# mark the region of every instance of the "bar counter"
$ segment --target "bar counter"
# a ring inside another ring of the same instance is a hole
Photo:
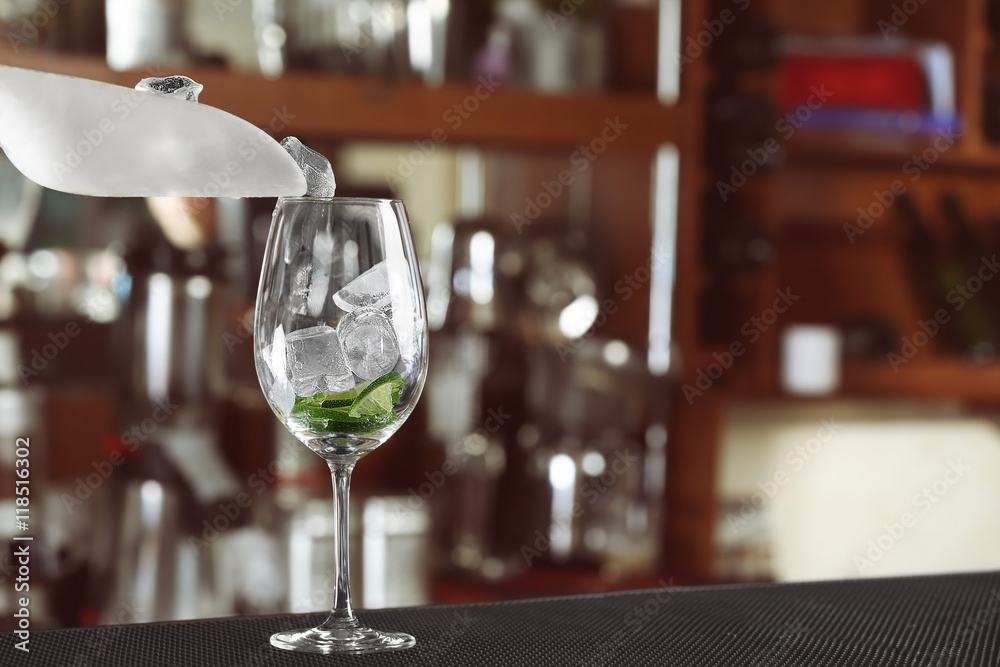
[[[437,665],[443,667],[585,665],[642,665],[732,667],[841,667],[877,665],[881,667],[995,667],[1000,665],[1000,572],[956,575],[796,584],[776,584],[654,589],[607,594],[360,612],[361,620],[379,629],[407,631],[418,638],[414,649],[364,656],[327,656],[291,653],[272,648],[267,639],[274,631],[316,625],[326,614],[267,616],[30,632],[30,654],[14,648],[15,636],[4,634],[0,643],[0,665],[89,666],[241,667],[335,665]]]

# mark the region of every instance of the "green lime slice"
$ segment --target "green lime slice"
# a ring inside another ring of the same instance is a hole
[[[354,398],[340,398],[336,399],[327,399],[322,402],[322,408],[348,408],[354,403]]]
[[[297,396],[295,402],[295,406],[321,406],[325,408],[349,408],[357,397],[366,389],[371,382],[367,381],[359,384],[347,391],[335,393],[319,393],[309,396]]]
[[[348,414],[353,417],[368,417],[382,415],[392,412],[392,407],[399,398],[399,392],[406,383],[398,372],[391,372],[370,382],[368,386],[359,394],[350,407]]]
[[[333,420],[357,423],[364,421],[364,418],[350,416],[346,411],[333,408],[330,408],[306,404],[294,407],[293,414],[300,414],[305,415],[311,420]]]
[[[321,392],[310,396],[296,396],[295,405],[314,404],[319,404],[323,402],[328,395],[325,393]]]
[[[352,402],[356,398],[370,385],[372,381],[365,381],[348,390],[342,392],[327,394],[325,400],[338,402],[346,400]]]
[[[339,412],[347,419],[330,419],[326,422],[326,426],[323,430],[330,432],[338,432],[352,434],[363,433],[379,429],[391,423],[396,417],[395,413],[391,411],[385,414],[362,418],[351,418],[343,412]]]

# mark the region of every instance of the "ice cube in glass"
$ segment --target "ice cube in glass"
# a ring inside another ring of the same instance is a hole
[[[369,307],[377,309],[386,309],[391,303],[388,270],[386,261],[382,261],[360,275],[332,296],[334,301],[343,311],[350,312],[360,307]]]
[[[376,308],[364,307],[354,309],[340,320],[337,330],[346,356],[348,367],[359,377],[365,380],[372,380],[392,370],[400,358],[398,342],[391,323],[384,313]]]
[[[320,392],[339,392],[352,388],[355,384],[353,376],[347,365],[337,331],[333,328],[325,325],[320,325],[290,332],[286,336],[286,364],[293,391],[298,396],[311,396]]]

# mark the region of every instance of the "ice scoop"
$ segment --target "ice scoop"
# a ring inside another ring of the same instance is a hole
[[[14,165],[28,178],[51,189],[82,195],[141,197],[181,196],[190,197],[257,197],[300,196],[306,193],[306,181],[301,169],[281,145],[260,128],[219,109],[176,97],[79,78],[0,65],[0,145]]]

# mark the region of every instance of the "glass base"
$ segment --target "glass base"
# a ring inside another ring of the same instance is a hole
[[[403,633],[383,632],[357,625],[351,625],[341,628],[331,627],[329,622],[315,628],[281,632],[273,634],[270,639],[271,646],[286,650],[326,654],[360,654],[404,649],[412,647],[417,643],[413,636]]]

